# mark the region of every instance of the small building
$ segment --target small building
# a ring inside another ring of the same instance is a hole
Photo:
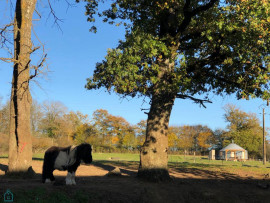
[[[222,160],[235,160],[233,161],[240,160],[247,160],[248,158],[248,154],[247,150],[244,149],[238,145],[234,143],[232,143],[230,144],[219,151],[219,158]]]

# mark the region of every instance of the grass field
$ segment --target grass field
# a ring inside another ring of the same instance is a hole
[[[251,171],[261,173],[269,173],[270,169],[270,164],[268,161],[265,166],[261,161],[254,161],[250,160],[243,162],[226,161],[218,160],[208,160],[208,156],[196,156],[172,155],[168,155],[168,163],[169,167],[198,168],[198,169],[217,170],[222,169],[232,173],[236,170],[241,170],[250,172]],[[93,160],[100,162],[114,162],[119,164],[117,165],[128,165],[129,162],[132,165],[137,165],[140,159],[139,154],[119,153],[93,153]],[[38,153],[33,155],[33,159],[43,161],[44,153]],[[9,156],[6,154],[0,156],[0,158],[6,158]]]
[[[270,164],[268,161],[265,166],[261,161],[254,161],[250,160],[243,162],[226,161],[218,160],[208,160],[208,156],[196,156],[172,155],[168,155],[168,164],[169,168],[184,168],[204,170],[213,171],[221,171],[230,173],[234,174],[249,173],[253,173],[258,175],[270,173]],[[128,166],[134,168],[132,169],[137,169],[139,162],[139,154],[117,153],[93,153],[93,160],[96,162],[108,163],[109,162],[114,162],[115,165],[120,166]],[[43,159],[44,154],[35,154],[34,157],[39,160]]]

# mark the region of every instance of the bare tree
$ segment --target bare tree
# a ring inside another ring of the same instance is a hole
[[[31,36],[32,30],[32,20],[36,5],[37,0],[16,0],[13,22],[5,25],[0,29],[0,45],[7,50],[10,56],[10,58],[0,57],[0,60],[13,63],[13,73],[11,94],[10,103],[10,116],[9,139],[9,166],[8,173],[25,173],[31,171],[32,159],[32,149],[31,126],[30,115],[32,100],[31,94],[29,88],[29,82],[42,72],[44,65],[46,62],[46,55],[43,48],[43,54],[38,64],[32,66],[31,59],[31,54],[37,51],[41,46],[36,47],[33,45]],[[13,31],[13,39],[9,36]],[[13,44],[13,50],[10,49]]]
[[[14,64],[13,69],[13,74],[11,95],[10,122],[10,130],[9,153],[9,172],[27,172],[32,164],[32,143],[31,134],[30,113],[32,98],[29,89],[29,82],[34,76],[30,76],[30,54],[34,52],[33,46],[31,40],[32,17],[35,9],[36,0],[28,1],[30,0],[17,0],[16,5],[14,23],[14,57],[12,60]]]
[[[44,117],[43,117],[42,121],[39,126],[40,130],[42,130],[48,137],[55,138],[59,136],[60,136],[61,133],[59,133],[61,128],[61,122],[63,119],[63,117],[68,111],[67,107],[62,103],[57,101],[45,101],[44,103],[43,101],[42,108]]]

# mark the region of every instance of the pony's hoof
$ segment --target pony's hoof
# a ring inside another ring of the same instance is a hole
[[[53,182],[49,179],[46,179],[45,182],[46,183],[50,183]]]

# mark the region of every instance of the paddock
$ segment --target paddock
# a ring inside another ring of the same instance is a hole
[[[136,173],[139,163],[139,154],[93,154],[93,158],[94,162],[89,166],[81,165],[76,172],[77,182],[77,186],[69,186],[65,184],[66,171],[61,171],[55,170],[54,174],[56,178],[55,183],[47,184],[42,184],[40,180],[42,171],[43,154],[33,159],[33,168],[37,175],[34,179],[17,179],[5,177],[2,169],[8,166],[8,158],[0,158],[0,194],[3,194],[8,188],[12,191],[19,202],[33,202],[33,198],[44,199],[48,202],[106,202],[177,202],[201,202],[202,199],[206,202],[228,202],[232,197],[235,201],[246,202],[267,202],[270,198],[269,188],[268,190],[257,187],[257,183],[265,178],[263,174],[269,171],[270,164],[263,166],[261,162],[257,161],[247,161],[244,166],[238,162],[224,162],[222,166],[222,160],[216,160],[210,161],[205,157],[196,157],[196,162],[193,161],[193,156],[187,156],[169,155],[169,171],[173,179],[171,182],[158,184],[142,181],[136,178]],[[119,167],[123,176],[117,177],[108,177],[106,174],[115,167]],[[111,157],[116,157],[119,159],[108,159]]]
[[[239,162],[223,162],[220,160],[209,160],[205,157],[196,156],[194,161],[194,156],[169,155],[169,171],[173,181],[166,183],[154,183],[142,181],[136,178],[136,174],[139,164],[139,154],[116,154],[98,153],[93,155],[93,163],[89,166],[81,165],[76,172],[76,176],[77,186],[70,186],[65,184],[66,171],[61,171],[55,170],[54,174],[56,178],[55,183],[45,184],[40,182],[44,154],[35,155],[32,166],[37,175],[34,179],[15,179],[4,176],[4,171],[7,167],[8,161],[7,156],[0,158],[0,194],[3,194],[9,188],[15,195],[16,201],[21,202],[33,202],[33,198],[44,199],[48,202],[96,202],[165,202],[200,202],[203,200],[206,202],[229,202],[232,198],[237,202],[267,202],[270,198],[269,189],[263,189],[257,186],[258,181],[263,183],[270,180],[263,175],[269,171],[270,165],[268,161],[265,166],[259,161],[248,161],[243,164]],[[115,177],[108,177],[106,174],[115,167],[119,167],[123,176]],[[109,159],[113,157],[119,159]]]

